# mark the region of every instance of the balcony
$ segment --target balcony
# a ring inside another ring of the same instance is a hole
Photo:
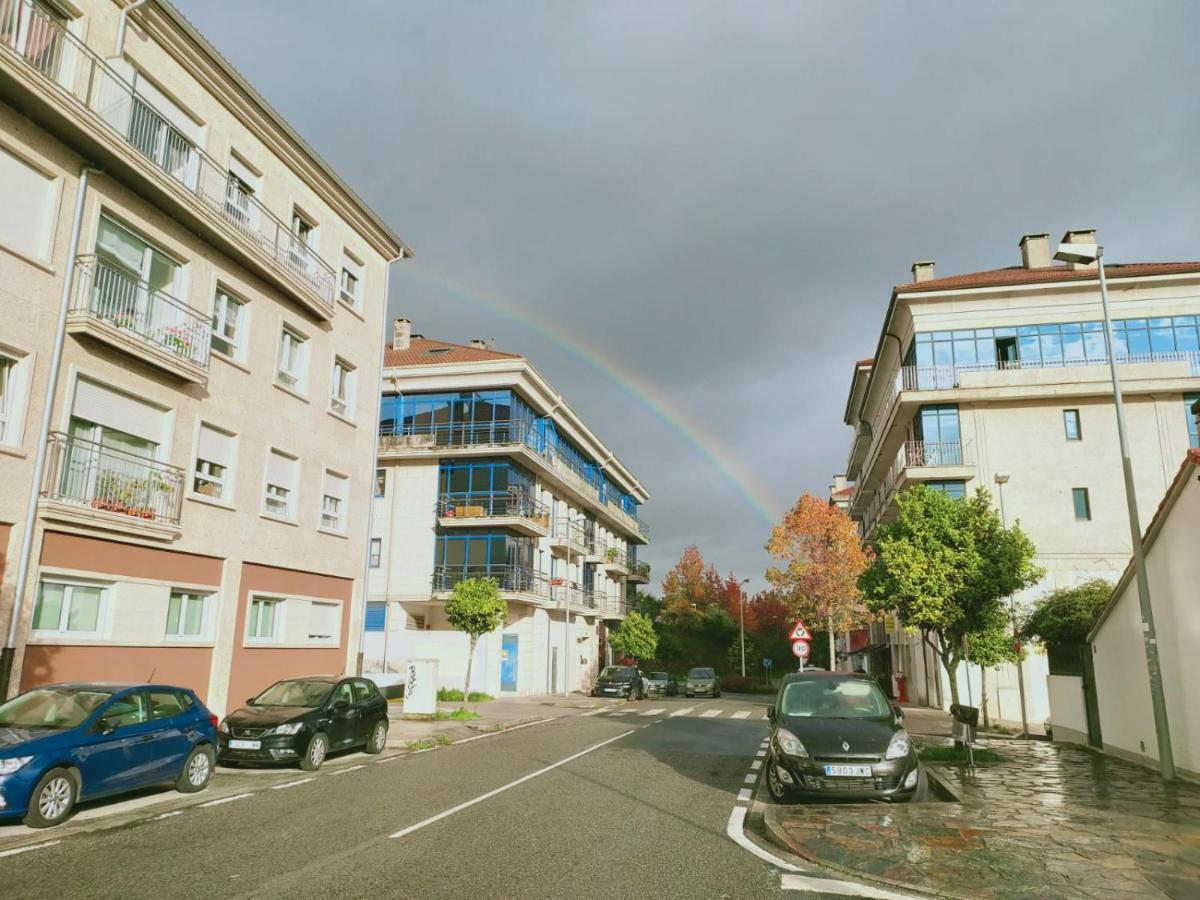
[[[75,286],[65,325],[69,332],[85,334],[185,381],[202,384],[207,382],[211,329],[208,317],[167,293],[155,289],[95,257],[85,256],[77,260]]]
[[[566,605],[574,609],[587,611],[596,609],[597,603],[596,596],[593,590],[585,588],[581,585],[560,578],[549,580],[551,604],[560,608]]]
[[[628,575],[627,557],[625,552],[617,547],[608,547],[605,552],[602,565],[606,572],[611,578],[618,579],[622,578]]]
[[[977,476],[971,443],[945,442],[906,441],[886,474],[878,491],[874,494],[863,518],[864,532],[868,536],[879,522],[889,520],[894,510],[893,501],[897,493],[909,485],[929,481],[965,481]]]
[[[183,470],[148,458],[55,432],[48,439],[46,472],[42,485],[39,509],[43,517],[83,526],[173,541],[181,535],[180,522],[185,474]]]
[[[504,528],[517,533],[534,537],[544,537],[549,533],[550,511],[546,505],[517,490],[511,490],[505,493],[491,494],[475,494],[468,496],[442,495],[437,502],[438,525],[443,528],[460,528],[481,527]]]
[[[0,0],[0,74],[9,76],[22,93],[6,98],[119,180],[147,196],[187,227],[204,230],[221,249],[240,259],[322,320],[333,317],[336,280],[333,268],[254,196],[243,191],[226,167],[217,162],[134,89],[128,80],[31,0]]]
[[[954,390],[975,387],[997,387],[1013,384],[1034,382],[1033,373],[1045,373],[1038,381],[1059,381],[1064,370],[1074,371],[1071,380],[1085,380],[1078,370],[1096,369],[1098,381],[1109,380],[1107,356],[1102,358],[1070,359],[1050,364],[1040,361],[1035,364],[1023,363],[1019,360],[971,364],[955,364],[924,366],[906,366],[902,368],[902,389],[908,391]],[[1123,378],[1153,377],[1200,377],[1200,351],[1178,351],[1131,354],[1118,351],[1115,358],[1119,366],[1165,366],[1162,372],[1121,373]],[[1023,380],[995,373],[1028,373]]]
[[[628,567],[628,574],[627,578],[628,582],[638,584],[645,584],[649,583],[651,570],[650,564],[630,559]]]
[[[588,541],[582,524],[564,519],[557,519],[552,524],[549,535],[549,543],[552,554],[569,560],[586,556],[589,550]]]
[[[444,599],[457,583],[465,580],[490,578],[496,581],[502,595],[507,599],[525,602],[544,604],[550,601],[550,591],[548,579],[541,573],[529,568],[504,565],[488,566],[442,566],[435,568],[433,575],[433,593]]]
[[[607,620],[613,620],[624,619],[628,614],[628,602],[622,598],[617,600],[609,600],[605,605],[603,611],[603,617]]]

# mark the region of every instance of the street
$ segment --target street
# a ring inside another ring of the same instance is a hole
[[[107,822],[101,817],[22,837],[21,845],[35,847],[0,860],[7,898],[61,897],[280,896],[760,897],[780,894],[781,871],[728,838],[726,830],[740,793],[746,806],[749,772],[766,733],[765,698],[733,698],[705,701],[671,697],[625,704],[591,715],[564,718],[430,752],[335,759],[317,774],[290,770],[220,772],[206,793],[188,798],[168,792],[167,799]],[[28,830],[8,825],[0,830],[0,856],[13,844],[5,838]]]

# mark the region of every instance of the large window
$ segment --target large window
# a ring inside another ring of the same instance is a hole
[[[180,293],[182,265],[160,249],[107,217],[101,216],[96,241],[96,255],[112,275],[97,274],[95,288],[100,297],[94,305],[99,304],[99,311],[107,317],[115,319],[119,327],[137,328],[149,316],[148,299],[135,283],[142,282],[152,290],[176,296]]]
[[[264,512],[286,518],[294,518],[296,506],[295,497],[298,479],[299,460],[295,458],[273,449],[268,452],[267,470],[264,497]]]
[[[938,465],[960,465],[962,461],[961,431],[957,404],[921,406],[914,420],[914,436],[917,443],[909,450],[909,465],[933,466]]]
[[[439,492],[446,508],[463,505],[483,506],[489,515],[502,515],[519,510],[509,510],[510,499],[517,501],[529,497],[533,490],[532,476],[522,468],[502,459],[462,459],[443,461],[439,475]]]
[[[492,570],[499,570],[503,567],[532,568],[534,543],[531,538],[519,537],[496,531],[457,531],[450,534],[437,535],[435,549],[435,565],[439,568],[463,572],[465,577],[472,577],[475,573],[484,574]]]
[[[492,391],[391,395],[384,396],[381,406],[381,429],[386,434],[433,434],[439,443],[498,442],[520,439],[520,434],[512,429],[513,417],[530,424],[535,418],[529,407],[507,390]]]
[[[198,438],[193,485],[193,491],[198,494],[226,501],[233,500],[233,470],[235,439],[233,435],[205,423],[201,423]]]
[[[167,640],[198,641],[206,639],[209,633],[211,595],[182,591],[172,591],[169,598],[166,632]]]
[[[99,635],[103,628],[103,620],[108,591],[107,586],[53,581],[46,580],[40,583],[33,619],[33,630],[38,634],[78,637]]]
[[[267,643],[280,641],[282,633],[282,616],[284,605],[284,600],[275,598],[254,598],[251,603],[249,611],[247,629],[247,637],[249,641]]]
[[[1184,396],[1185,415],[1187,423],[1189,438],[1189,445],[1195,448],[1200,446],[1200,428],[1198,428],[1197,413],[1193,411],[1193,406],[1200,401],[1200,393]]]
[[[244,361],[248,342],[246,325],[248,315],[245,302],[228,293],[224,288],[218,287],[215,297],[212,318],[212,332],[211,343],[212,349],[238,361]]]
[[[957,480],[938,480],[923,482],[928,488],[939,491],[954,499],[963,499],[966,495],[965,481]]]

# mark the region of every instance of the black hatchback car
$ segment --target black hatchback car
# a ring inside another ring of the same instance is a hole
[[[775,802],[786,802],[791,796],[860,798],[910,800],[920,784],[920,770],[915,748],[902,725],[903,713],[891,704],[876,682],[866,676],[846,673],[810,672],[788,675],[781,686],[775,704],[769,707],[770,740],[766,769],[767,786]]]
[[[388,726],[388,704],[373,682],[362,678],[331,676],[308,676],[279,681],[227,716],[220,725],[218,758],[221,763],[298,763],[303,770],[319,769],[329,753],[362,746],[367,753],[380,753],[386,745]]]
[[[614,665],[606,667],[598,676],[592,690],[592,696],[624,697],[630,700],[645,699],[646,693],[643,673],[635,666]]]

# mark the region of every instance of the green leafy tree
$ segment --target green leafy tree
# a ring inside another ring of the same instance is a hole
[[[623,622],[610,635],[611,646],[620,654],[630,656],[639,661],[654,659],[658,646],[658,638],[651,620],[639,612],[631,611]]]
[[[879,527],[874,544],[876,557],[859,582],[868,606],[874,612],[895,611],[907,626],[918,628],[949,676],[952,701],[958,704],[957,668],[963,657],[963,636],[989,631],[1004,598],[1038,581],[1044,572],[1032,563],[1036,549],[1018,525],[1004,529],[986,491],[981,488],[973,497],[958,501],[937,490],[918,485],[899,494],[897,520]]]
[[[469,648],[462,709],[467,709],[467,699],[470,693],[470,681],[474,655],[478,639],[502,626],[507,616],[507,603],[500,597],[498,581],[491,578],[469,578],[455,584],[445,604],[445,613],[450,626],[469,635]]]
[[[1102,579],[1093,579],[1072,587],[1060,588],[1049,592],[1037,605],[1025,624],[1021,634],[1028,639],[1036,640],[1044,644],[1061,646],[1085,643],[1091,629],[1110,596],[1113,588],[1112,584]]]
[[[990,726],[990,716],[988,704],[987,669],[1009,662],[1019,662],[1020,657],[1016,651],[1015,642],[1011,620],[1003,606],[997,606],[987,616],[982,628],[967,635],[967,646],[970,661],[978,665],[981,673],[980,698],[984,727]]]

